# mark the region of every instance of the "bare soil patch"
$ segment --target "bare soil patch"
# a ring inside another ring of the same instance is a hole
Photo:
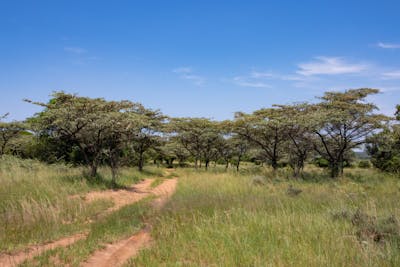
[[[146,227],[131,237],[118,241],[112,244],[108,244],[104,249],[96,251],[82,266],[85,267],[101,267],[112,266],[114,267],[123,265],[129,259],[137,255],[140,250],[151,245],[151,234],[150,236],[151,225],[146,225]],[[151,204],[157,209],[161,209],[165,205],[169,198],[175,191],[177,183],[177,178],[173,179],[168,179],[151,191],[151,193],[157,197]]]
[[[85,238],[88,235],[85,233],[80,233],[75,235],[63,238],[46,244],[38,245],[31,246],[22,251],[11,254],[0,254],[0,267],[7,267],[16,266],[20,264],[24,261],[32,258],[48,250],[54,249],[58,247],[65,247],[70,245],[81,239]]]

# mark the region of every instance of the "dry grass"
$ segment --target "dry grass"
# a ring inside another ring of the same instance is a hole
[[[381,221],[391,218],[400,218],[398,202],[400,195],[400,180],[395,177],[383,175],[372,170],[355,169],[346,171],[346,176],[338,181],[326,179],[319,169],[310,169],[306,180],[293,181],[285,178],[284,172],[272,173],[268,170],[257,169],[257,173],[265,178],[265,183],[253,184],[254,172],[246,169],[243,174],[223,173],[219,171],[194,173],[188,170],[180,171],[180,180],[177,192],[163,213],[155,218],[153,234],[156,245],[130,262],[129,266],[400,266],[399,239],[396,233],[400,230],[398,224],[392,222],[385,241],[379,242],[367,236],[360,238],[360,226],[345,218],[338,219],[333,215],[345,210],[354,213],[358,210]],[[290,185],[303,192],[294,196],[287,193]]]
[[[105,189],[111,186],[109,170],[105,168],[100,170],[100,175],[95,179],[87,179],[82,174],[85,169],[81,168],[74,168],[64,165],[48,165],[32,160],[22,160],[11,157],[3,157],[0,161],[0,251],[4,252],[22,248],[29,244],[38,244],[70,234],[87,230],[87,222],[96,217],[96,215],[113,205],[111,201],[99,200],[89,203],[78,197],[71,197],[71,195],[81,195],[88,191]],[[161,170],[149,169],[143,173],[130,169],[125,169],[120,172],[119,186],[122,187],[136,182],[145,177],[161,174]]]

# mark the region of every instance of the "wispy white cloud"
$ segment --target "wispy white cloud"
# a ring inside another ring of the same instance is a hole
[[[382,74],[382,78],[385,79],[400,79],[400,70],[394,70],[396,71],[385,72]]]
[[[291,81],[303,81],[307,79],[303,76],[295,74],[281,74],[273,72],[268,72],[270,71],[265,72],[253,71],[250,73],[250,77],[252,78],[259,79],[268,79],[272,80],[274,79],[278,80]]]
[[[346,61],[340,57],[328,57],[323,56],[319,57],[315,57],[313,61],[298,64],[298,69],[295,73],[306,76],[321,75],[328,75],[349,74],[353,74],[360,73],[368,68],[368,65],[363,63],[350,63]]]
[[[260,88],[268,88],[272,87],[270,85],[258,80],[249,78],[250,77],[237,76],[233,78],[233,83],[239,86],[247,87]]]
[[[256,71],[254,70],[245,75],[238,76],[231,78],[231,82],[239,86],[247,87],[262,88],[272,88],[271,83],[278,81],[288,81],[301,82],[310,80],[315,78],[311,77],[307,77],[302,75],[296,74],[283,74],[275,72],[269,71]]]
[[[271,72],[267,71],[265,72],[253,71],[250,73],[250,77],[255,78],[262,78],[269,79],[275,77],[275,74]]]
[[[85,49],[80,47],[76,47],[68,46],[69,47],[64,47],[64,51],[71,53],[80,55],[85,53],[88,51]]]
[[[194,84],[199,86],[204,84],[205,80],[205,78],[201,76],[194,74],[194,72],[192,68],[190,67],[181,67],[174,69],[173,72],[179,75],[180,78],[183,79],[188,80],[193,82]]]
[[[190,67],[181,67],[174,69],[173,72],[176,73],[190,73],[192,72],[192,68]]]
[[[385,49],[400,49],[400,44],[390,43],[386,43],[380,42],[376,45],[379,47]]]

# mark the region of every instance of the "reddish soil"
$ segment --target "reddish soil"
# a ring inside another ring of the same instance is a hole
[[[134,235],[126,239],[120,240],[112,244],[107,245],[104,249],[96,251],[82,266],[85,267],[105,267],[112,266],[114,267],[123,265],[129,259],[137,255],[140,250],[149,246],[151,242],[151,237],[150,232],[151,226],[147,225],[146,227]],[[161,209],[165,205],[169,198],[174,193],[177,183],[177,178],[165,180],[162,184],[151,190],[151,194],[153,194],[157,197],[152,204],[157,209]]]

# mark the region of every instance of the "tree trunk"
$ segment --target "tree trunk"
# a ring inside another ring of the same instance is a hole
[[[274,171],[276,171],[278,168],[278,163],[276,158],[273,158],[271,161],[271,165]]]
[[[111,166],[112,180],[112,185],[115,189],[116,185],[117,170],[116,166]]]
[[[205,163],[205,169],[208,170],[209,162],[209,160],[206,160]]]
[[[96,177],[97,175],[97,165],[96,163],[92,163],[90,166],[90,177]]]
[[[179,160],[179,164],[178,162],[179,166],[180,167],[184,167],[184,161],[181,157]]]
[[[293,165],[293,172],[294,172],[293,174],[294,178],[298,178],[300,173],[300,166],[297,164],[296,163],[294,167]]]
[[[236,169],[238,173],[240,165],[241,160],[241,156],[238,156],[238,159],[236,165]]]
[[[138,165],[138,169],[141,173],[143,170],[144,160],[143,156],[143,152],[140,152],[139,155]]]
[[[226,160],[225,171],[228,169],[229,165],[229,160]]]
[[[1,147],[0,153],[0,157],[2,157],[5,152],[6,144],[5,140]]]
[[[340,168],[341,170],[340,165],[340,163],[336,162],[331,162],[330,165],[330,174],[331,178],[337,178],[339,175],[341,171]]]

